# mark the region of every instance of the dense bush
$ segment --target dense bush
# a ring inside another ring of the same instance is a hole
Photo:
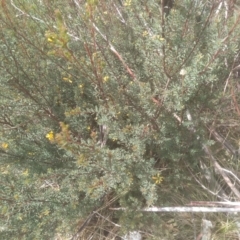
[[[6,1],[2,0],[0,14],[1,36],[0,40],[1,102],[0,127],[1,155],[1,206],[1,228],[0,235],[2,239],[50,239],[61,235],[70,236],[77,231],[81,220],[93,211],[108,215],[108,206],[120,206],[132,210],[147,206],[180,204],[192,200],[197,193],[204,199],[209,199],[210,194],[193,182],[193,175],[201,172],[200,160],[209,166],[202,146],[212,146],[212,151],[216,151],[219,146],[212,141],[209,129],[219,129],[234,142],[240,136],[236,120],[239,116],[237,74],[235,70],[239,60],[239,11],[234,9],[233,1],[182,1],[141,1],[137,0],[115,1],[88,0],[84,1],[30,1],[26,0]],[[147,216],[125,212],[111,217],[112,221],[120,222],[123,228],[144,228],[144,221],[160,221],[154,216]],[[220,157],[222,164],[226,164],[226,153],[222,151]]]

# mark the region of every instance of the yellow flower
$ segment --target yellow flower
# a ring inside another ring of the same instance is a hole
[[[42,210],[42,212],[38,215],[40,219],[41,218],[45,216],[48,216],[50,212],[50,209],[48,208],[46,208]]]
[[[84,165],[84,164],[86,161],[86,156],[84,154],[80,154],[77,161],[77,165],[79,166]]]
[[[152,177],[153,181],[154,179],[155,184],[161,184],[164,178],[158,173],[157,175]]]
[[[107,82],[109,80],[109,76],[105,76],[103,79],[103,82]]]
[[[132,0],[126,0],[124,4],[124,6],[131,6],[131,4]]]
[[[147,30],[146,32],[145,30],[142,34],[143,37],[147,36],[148,34]]]
[[[67,82],[72,83],[72,80],[70,78],[64,77],[63,76],[63,80]]]
[[[29,170],[27,169],[21,174],[24,176],[28,176],[29,174]]]
[[[50,131],[47,135],[46,133],[46,138],[50,141],[52,141],[54,139],[54,135],[53,131]]]
[[[47,38],[48,43],[49,42],[53,42],[53,38],[52,37],[48,37],[50,38]]]
[[[47,207],[46,210],[45,208],[42,212],[42,214],[46,216],[49,215],[50,211]]]
[[[7,149],[8,147],[8,143],[2,143],[2,146],[1,144],[2,148]]]
[[[19,195],[15,194],[14,197],[15,200],[18,200],[19,199]]]

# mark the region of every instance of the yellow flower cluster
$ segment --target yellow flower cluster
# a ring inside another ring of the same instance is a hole
[[[109,80],[109,76],[105,76],[103,79],[103,82],[107,82]]]
[[[71,137],[71,133],[68,128],[69,128],[69,126],[63,122],[59,122],[59,124],[61,128],[61,132],[57,133],[56,134],[54,137],[54,143],[55,143],[60,146],[65,148],[66,150],[67,144],[70,141]]]
[[[8,147],[8,143],[4,143],[6,142],[2,143],[1,147],[4,149],[7,149]]]
[[[52,42],[56,39],[53,37],[48,37],[47,40],[48,42]]]
[[[142,34],[143,37],[147,36],[148,34],[147,30],[146,32],[145,30]]]
[[[126,0],[124,4],[124,6],[131,6],[132,2],[132,0]]]
[[[54,133],[55,132],[51,131],[47,134],[46,133],[46,137],[49,141],[53,141],[54,139]]]
[[[152,39],[155,39],[161,41],[165,41],[165,39],[159,35],[154,35],[153,34]]]
[[[159,174],[159,173],[151,178],[154,180],[155,184],[159,184],[157,185],[161,184],[164,178]]]

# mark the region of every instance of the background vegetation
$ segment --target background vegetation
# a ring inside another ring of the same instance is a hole
[[[239,202],[239,160],[238,153],[240,133],[239,122],[240,113],[239,102],[239,61],[240,13],[237,1],[231,0],[174,0],[150,1],[132,0],[119,0],[55,1],[1,0],[0,17],[0,82],[1,86],[0,99],[0,169],[0,239],[116,239],[127,231],[138,230],[145,239],[191,239],[200,232],[199,221],[203,215],[179,214],[161,214],[134,212],[135,210],[150,206],[170,206],[187,204],[192,201],[230,200]],[[237,216],[215,215],[207,215],[215,222],[214,239],[233,239],[234,226],[238,223]],[[108,208],[125,207],[126,211],[114,212]]]

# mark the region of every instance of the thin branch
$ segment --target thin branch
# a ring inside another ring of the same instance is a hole
[[[234,177],[236,181],[240,183],[240,179],[231,171],[224,168],[222,168],[222,170],[228,173]]]
[[[226,183],[238,199],[240,200],[240,193],[231,181],[227,175],[223,170],[222,168],[216,159],[213,155],[210,149],[204,143],[203,145],[203,149],[205,152],[210,158],[214,167],[215,167],[215,170],[219,172],[223,178]],[[174,117],[181,123],[181,119],[178,115],[174,113]],[[194,134],[195,132],[195,128],[191,129],[188,130],[192,131]],[[191,112],[187,113],[190,114],[190,113]],[[198,136],[197,137],[198,139]]]
[[[207,191],[211,194],[215,196],[218,196],[216,197],[225,201],[229,201],[225,198],[227,197],[220,196],[219,193],[220,192],[224,190],[222,189],[219,190],[221,191],[214,192],[212,191],[203,184],[197,179],[197,176],[196,178],[190,170],[189,170],[191,174],[195,180],[203,189]],[[221,195],[226,195],[225,193]],[[206,176],[205,177],[206,179]]]
[[[95,29],[108,44],[110,48],[110,49],[114,54],[120,61],[123,65],[126,70],[133,80],[136,80],[136,77],[134,73],[129,67],[123,59],[119,52],[115,49],[115,48],[109,41],[105,35],[101,32],[97,26],[93,23],[93,26]]]
[[[71,240],[75,240],[78,239],[79,235],[84,228],[88,225],[92,218],[95,214],[93,211],[86,219],[75,234],[73,236],[71,239]]]
[[[116,5],[117,4],[113,4],[116,9],[118,14],[120,17],[120,19],[118,18],[122,23],[126,24],[126,22],[120,11]]]
[[[216,15],[218,15],[219,14],[222,7],[222,4],[224,3],[220,2],[218,8],[217,6]]]
[[[14,4],[13,0],[11,0],[11,5],[17,10],[22,14],[20,15],[24,15],[38,21],[42,23],[46,23],[44,21],[38,18],[28,14],[27,13],[23,11]]]
[[[99,213],[96,211],[92,212],[98,215],[105,220],[109,222],[115,226],[117,227],[121,227],[121,225],[117,224],[112,221],[111,221],[107,218],[103,216]]]
[[[191,201],[193,202],[189,202],[191,203],[187,205],[194,206],[201,206],[216,207],[216,206],[221,207],[219,206],[224,207],[240,207],[240,202],[226,202],[210,201]]]
[[[237,26],[239,25],[240,19],[240,14],[239,14],[237,19],[233,26],[230,30],[228,34],[221,42],[222,44],[226,43],[226,42],[232,34]],[[221,48],[219,48],[213,55],[213,57],[211,59],[201,72],[199,73],[200,75],[206,72],[208,68],[215,60],[220,53],[221,52]]]
[[[212,134],[216,141],[217,141],[222,144],[224,148],[225,148],[227,152],[235,156],[236,156],[236,155],[238,151],[238,150],[233,147],[232,144],[227,141],[226,138],[224,138],[217,132],[213,129],[211,129],[208,127],[207,127],[210,132],[211,136]]]
[[[217,171],[221,174],[223,178],[226,183],[230,188],[237,198],[240,200],[240,193],[231,181],[225,172],[224,172],[222,168],[213,155],[210,149],[205,145],[203,145],[203,148],[205,152],[210,158],[213,164],[213,165]]]
[[[205,213],[222,212],[230,212],[234,213],[236,212],[240,212],[240,206],[238,207],[198,207],[184,207],[178,206],[180,207],[153,207],[145,208],[137,210],[137,211],[144,212],[200,212]],[[119,211],[124,211],[128,210],[127,208],[123,208],[119,207],[121,208],[109,208],[110,210]]]
[[[189,52],[188,54],[178,68],[175,72],[175,73],[179,72],[192,55],[199,43],[201,39],[202,34],[204,34],[204,32],[208,25],[210,21],[210,19],[213,13],[214,7],[214,5],[213,5],[209,14],[206,21],[205,21],[204,25],[201,30],[195,42],[194,40],[194,44],[192,48]]]
[[[20,14],[26,16],[39,22],[43,24],[48,24],[45,21],[39,18],[29,14],[23,11],[23,10],[16,6],[14,2],[12,1],[14,0],[11,0],[11,4],[16,10],[20,12]],[[68,32],[66,33],[76,41],[81,39]],[[53,25],[53,28],[56,29],[57,29],[57,26]],[[17,15],[16,17],[18,17]]]

